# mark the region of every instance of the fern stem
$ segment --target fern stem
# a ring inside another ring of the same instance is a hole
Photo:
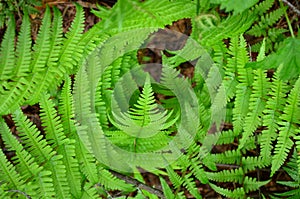
[[[292,26],[291,27],[291,22],[290,22],[286,9],[285,11],[285,17],[287,21],[290,33],[291,33],[292,38],[295,38]],[[280,0],[280,3],[281,7],[285,6],[283,5],[283,1],[286,3],[288,2],[283,0],[281,2]]]

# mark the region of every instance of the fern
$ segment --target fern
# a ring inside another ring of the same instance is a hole
[[[254,11],[257,12],[260,17],[258,21],[251,29],[247,31],[247,35],[248,34],[258,37],[263,36],[266,38],[266,52],[268,52],[273,49],[277,49],[278,48],[278,44],[282,42],[283,38],[282,33],[287,32],[286,30],[282,29],[272,28],[277,21],[283,16],[286,11],[286,7],[282,7],[265,14],[264,13],[269,10],[274,3],[276,1],[272,0],[266,0],[257,5]],[[252,46],[252,50],[255,52],[259,52],[259,49],[262,43],[262,41],[257,43]]]
[[[279,126],[279,130],[280,132],[277,139],[277,143],[275,147],[274,155],[272,159],[271,177],[279,168],[280,168],[286,159],[289,152],[293,145],[293,141],[292,141],[291,137],[295,137],[296,133],[298,133],[295,126],[294,125],[299,123],[299,105],[300,101],[299,100],[300,79],[299,77],[291,91],[291,92],[287,98],[287,106],[284,108],[283,113],[279,118],[280,119],[278,122]]]
[[[276,72],[273,77],[274,81],[272,83],[271,87],[270,96],[271,96],[267,102],[266,107],[264,111],[265,115],[263,117],[263,125],[268,127],[268,129],[262,131],[261,142],[260,140],[261,146],[261,156],[267,159],[266,157],[270,157],[272,148],[272,141],[274,141],[275,140],[277,136],[277,132],[279,128],[277,121],[279,121],[280,114],[280,110],[283,110],[285,100],[282,99],[285,97],[285,93],[287,93],[287,87],[286,83],[278,78],[277,72]]]
[[[243,127],[244,122],[249,109],[249,103],[251,90],[250,89],[250,85],[251,87],[253,81],[253,77],[252,70],[248,68],[244,68],[246,63],[248,62],[248,55],[245,48],[245,40],[241,36],[239,41],[238,38],[233,38],[233,44],[237,46],[237,50],[233,51],[237,53],[238,53],[235,58],[236,62],[236,69],[237,75],[238,73],[237,79],[239,83],[237,86],[236,94],[236,98],[234,103],[233,116],[233,120],[234,130],[237,132],[241,132]],[[239,146],[242,147],[242,145]]]
[[[0,53],[0,114],[5,118],[5,114],[12,114],[12,120],[17,130],[10,130],[4,119],[0,118],[0,134],[7,152],[14,154],[10,158],[4,151],[0,151],[0,197],[63,198],[114,198],[115,189],[121,197],[135,194],[135,198],[158,198],[163,192],[166,198],[207,197],[199,186],[209,187],[222,197],[235,198],[246,198],[257,192],[261,194],[262,189],[271,179],[259,176],[262,170],[270,169],[272,178],[281,167],[292,177],[291,182],[278,182],[287,187],[296,188],[276,196],[295,198],[299,192],[298,187],[299,160],[295,151],[299,151],[299,98],[300,80],[297,66],[298,38],[286,39],[278,53],[265,57],[271,45],[279,46],[284,30],[272,27],[285,12],[286,7],[269,12],[275,0],[266,0],[259,3],[255,0],[233,7],[233,1],[147,1],[121,0],[111,10],[100,7],[100,11],[92,11],[102,20],[84,33],[84,9],[76,4],[77,13],[69,30],[63,35],[61,12],[56,8],[47,7],[35,43],[30,37],[30,19],[25,10],[20,31],[15,38],[15,22],[12,16],[1,44]],[[158,81],[145,72],[145,67],[139,64],[138,49],[145,48],[152,38],[152,34],[177,20],[190,17],[193,28],[192,33],[182,49],[175,51],[162,51],[162,72]],[[37,104],[39,108],[38,116],[41,121],[41,129],[26,117],[19,106]],[[147,185],[140,172],[145,170],[159,177],[162,190],[144,189]],[[268,37],[248,50],[244,34]],[[194,63],[193,78],[181,77],[180,67],[187,62]],[[251,49],[261,47],[256,62],[251,62]],[[225,15],[216,13],[217,4],[226,9]],[[133,178],[144,185],[128,181]],[[270,76],[269,68],[275,69]],[[223,183],[233,186],[224,188]],[[288,158],[292,149],[292,157]]]
[[[83,12],[81,7],[77,5],[77,17],[75,17],[72,27],[66,38],[62,38],[62,21],[60,13],[57,9],[54,9],[54,18],[51,28],[50,25],[50,9],[46,8],[46,13],[41,27],[38,34],[36,42],[33,47],[33,51],[30,51],[31,41],[29,38],[29,21],[27,16],[25,16],[22,24],[21,31],[19,35],[19,40],[16,47],[17,63],[16,61],[17,66],[9,76],[5,78],[14,77],[10,82],[3,82],[1,92],[1,105],[0,110],[3,114],[12,112],[20,105],[27,101],[32,104],[37,102],[40,95],[51,87],[53,88],[57,86],[61,81],[65,71],[76,64],[82,57],[82,51],[74,56],[70,56],[77,50],[84,47],[78,47],[80,36],[83,29],[82,25],[83,23]],[[8,49],[14,49],[14,43],[10,43],[10,45],[1,51]],[[9,32],[6,33],[9,37],[14,38],[13,34]],[[13,64],[8,68],[14,68]],[[13,57],[8,60],[15,60]],[[10,71],[9,69],[5,69],[6,71]]]
[[[232,190],[227,189],[219,187],[213,184],[210,184],[211,187],[217,192],[227,197],[232,198],[243,198],[245,197],[245,193],[243,189],[244,188],[239,188]]]
[[[292,181],[276,181],[281,185],[291,187],[293,188],[293,190],[287,191],[282,193],[278,193],[275,195],[291,199],[299,197],[300,192],[299,187],[299,171],[297,161],[297,154],[295,149],[292,155],[292,156],[286,166],[283,167],[283,168],[288,174],[292,179]]]

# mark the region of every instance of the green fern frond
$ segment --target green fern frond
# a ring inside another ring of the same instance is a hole
[[[300,99],[299,95],[300,91],[300,78],[298,78],[298,79],[294,85],[294,86],[287,98],[287,104],[283,111],[283,114],[279,116],[280,120],[278,121],[279,127],[279,131],[280,131],[277,139],[277,143],[275,147],[274,155],[272,159],[271,176],[280,168],[286,159],[288,154],[294,143],[291,138],[294,137],[298,133],[295,124],[299,124],[300,120],[299,116],[300,116],[299,108],[300,104]]]
[[[300,196],[300,189],[299,182],[300,178],[299,171],[299,167],[297,162],[298,157],[297,152],[295,149],[294,151],[286,166],[282,167],[285,171],[292,179],[291,181],[277,181],[278,184],[289,187],[293,188],[293,190],[288,191],[281,193],[277,193],[276,195],[286,198],[291,199],[295,199]]]
[[[216,145],[217,143],[217,145],[228,144],[232,143],[234,141],[235,137],[237,137],[239,134],[234,131],[230,130],[226,131],[223,131],[219,133],[215,133],[219,135],[216,135],[217,139]]]
[[[234,0],[220,1],[216,0],[212,0],[211,3],[216,3],[220,4],[220,9],[225,9],[226,12],[234,11],[233,12],[234,15],[238,13],[240,13],[247,9],[248,9],[258,2],[258,0],[252,0],[245,2],[239,1],[241,2],[235,2]]]
[[[23,77],[28,75],[29,70],[31,62],[31,56],[32,58],[31,51],[31,40],[30,33],[31,35],[30,21],[29,17],[27,13],[25,13],[23,17],[23,18],[20,31],[16,48],[16,57],[17,59],[15,68],[13,74],[16,77]]]
[[[202,199],[202,197],[196,186],[196,183],[192,176],[192,173],[190,173],[188,174],[183,177],[184,181],[183,186],[186,187],[186,188],[189,192],[190,193],[197,199]]]
[[[61,52],[62,45],[63,39],[62,35],[63,31],[62,26],[62,18],[61,14],[57,8],[53,8],[53,15],[52,25],[49,20],[49,22],[51,25],[49,34],[48,31],[46,39],[41,26],[40,33],[42,37],[41,41],[47,40],[47,44],[49,42],[47,54],[47,58],[46,63],[42,68],[43,72],[40,73],[36,71],[31,80],[35,89],[30,98],[29,103],[34,103],[38,101],[40,96],[45,91],[50,87],[53,87],[59,83],[57,80],[58,77],[62,78],[63,74],[59,71],[58,62],[59,56]],[[38,43],[38,39],[36,42]]]
[[[47,7],[43,18],[41,27],[40,28],[37,36],[35,45],[33,47],[34,52],[33,55],[33,59],[30,66],[29,71],[31,72],[35,71],[37,72],[41,72],[44,68],[47,62],[49,57],[50,47],[50,34],[51,16],[50,9],[51,8]]]
[[[81,32],[82,33],[84,29],[84,15],[83,8],[77,4],[75,4],[76,6],[76,11],[77,13],[73,21],[64,41],[62,49],[60,53],[59,62],[62,65],[61,70],[71,70],[79,61],[82,56],[82,54],[84,50],[83,46],[79,45],[78,47],[78,44],[82,36]]]
[[[184,181],[173,169],[171,166],[170,166],[166,167],[166,168],[168,175],[169,178],[173,185],[175,189],[177,189],[182,186],[182,185]]]
[[[246,193],[245,192],[243,188],[235,188],[234,190],[230,190],[228,189],[222,188],[214,184],[210,183],[211,188],[215,190],[218,193],[224,196],[229,198],[236,199],[244,198]]]
[[[53,148],[57,148],[59,146],[63,145],[66,138],[64,134],[62,125],[60,121],[60,119],[55,110],[53,102],[49,100],[50,96],[46,94],[41,97],[40,103],[41,113],[40,115],[42,123],[46,133],[46,140],[47,138],[49,144],[51,144]]]
[[[274,0],[265,0],[261,2],[258,5],[257,4],[253,10],[260,15],[261,15],[270,9],[274,3]]]
[[[78,162],[80,169],[80,170],[85,176],[88,180],[88,181],[94,185],[98,183],[98,175],[94,175],[98,173],[97,172],[96,161],[93,155],[87,150],[85,146],[82,142],[78,135],[77,136],[76,132],[74,137],[76,145],[75,146],[76,158]]]
[[[89,182],[85,184],[83,190],[81,198],[84,199],[95,199],[99,197],[96,189],[95,188],[95,184],[94,184],[90,182]]]
[[[243,13],[229,17],[223,21],[218,25],[211,28],[203,31],[201,34],[200,39],[196,38],[197,42],[198,41],[200,40],[201,44],[208,47],[221,42],[223,40],[221,39],[231,38],[239,35],[245,32],[251,26],[255,19],[255,16],[249,12],[248,11],[244,11]]]
[[[45,198],[54,197],[55,195],[53,183],[52,177],[51,179],[50,175],[51,177],[51,172],[47,170],[43,170],[38,174],[36,182],[37,182],[38,189],[34,191],[35,197],[39,197],[42,196]]]
[[[0,154],[0,175],[1,179],[5,182],[7,187],[10,189],[23,190],[24,186],[25,186],[25,182],[21,175],[17,172],[15,167],[13,166],[11,162],[8,161],[6,156],[5,155],[1,149]],[[3,126],[2,126],[4,122],[2,118],[1,120],[0,118],[1,122],[1,132],[5,132],[2,128],[6,128]]]
[[[128,191],[132,191],[135,189],[129,184],[128,184],[112,175],[109,171],[105,169],[100,167],[99,170],[99,183],[107,189],[112,190],[119,190]]]
[[[151,27],[162,28],[166,25],[170,24],[174,21],[179,19],[191,17],[195,14],[196,4],[190,1],[176,1],[172,2],[164,0],[158,2],[150,1],[145,2],[141,2],[130,0],[123,1],[123,2],[118,4],[111,9],[110,15],[107,15],[109,20],[104,20],[104,28],[116,33],[132,29],[136,29],[145,27]],[[143,24],[140,23],[139,19],[143,19]],[[180,11],[176,8],[181,7]]]
[[[262,131],[260,143],[260,155],[265,158],[269,159],[271,155],[272,147],[273,149],[272,142],[276,139],[277,135],[277,132],[279,128],[277,121],[279,121],[280,113],[280,111],[284,109],[285,101],[284,97],[285,97],[288,89],[287,88],[287,84],[278,78],[278,74],[276,71],[273,76],[273,81],[271,84],[271,89],[269,92],[270,97],[267,102],[266,105],[266,109],[262,112],[264,112],[263,121],[263,126],[266,126],[268,129]]]
[[[257,37],[262,36],[267,36],[266,33],[266,29],[270,27],[276,23],[284,14],[286,10],[285,6],[284,8],[280,8],[275,10],[271,12],[265,16],[262,16],[258,24],[254,25],[247,33],[251,35],[253,35]]]
[[[190,163],[192,172],[197,179],[200,180],[201,183],[206,184],[208,183],[208,179],[207,178],[204,170],[202,164],[201,166],[200,162],[198,158],[192,158],[191,160],[190,158]]]
[[[41,171],[42,169],[35,161],[33,157],[28,153],[12,134],[4,122],[1,119],[0,128],[1,136],[8,150],[14,150],[16,154],[13,158],[13,162],[18,165],[16,167],[18,171],[23,177],[25,179],[35,178]]]
[[[3,42],[2,40],[0,51],[0,81],[8,80],[12,76],[12,72],[14,68],[15,60],[14,52],[15,48],[14,40],[15,36],[15,22],[14,17],[11,16],[9,20],[8,27],[4,35]]]
[[[51,178],[52,176],[55,192],[55,197],[60,198],[71,198],[70,190],[72,188],[68,186],[66,170],[66,168],[63,163],[62,158],[63,160],[63,156],[61,155],[56,155],[51,157],[45,166],[45,167],[51,171]]]
[[[72,96],[71,91],[71,79],[68,77],[66,77],[65,80],[61,93],[59,101],[58,112],[61,116],[61,121],[64,131],[64,133],[67,137],[72,138],[73,138],[73,134],[75,134],[76,128],[75,130],[74,112]]]
[[[140,97],[134,107],[129,110],[129,111],[125,113],[121,113],[120,117],[113,113],[115,121],[116,119],[115,125],[126,132],[135,137],[148,137],[161,130],[168,128],[175,123],[178,117],[173,118],[175,119],[169,120],[169,119],[172,114],[172,112],[163,111],[163,112],[159,110],[159,108],[155,102],[152,88],[151,87],[149,76],[147,76],[143,90]]]
[[[237,49],[234,53],[236,54],[235,60],[236,58],[236,67],[237,77],[236,77],[239,83],[237,86],[236,91],[236,97],[234,102],[233,115],[233,121],[234,131],[239,132],[241,132],[243,128],[243,125],[249,109],[249,101],[251,92],[250,87],[251,86],[253,82],[253,78],[252,69],[249,68],[245,68],[245,64],[248,62],[249,58],[246,49],[246,44],[245,39],[241,35],[239,40],[236,36],[236,38],[232,38],[233,42],[233,46],[238,44],[239,45],[233,49]]]
[[[6,193],[7,187],[6,186],[7,184],[6,183],[2,183],[0,186],[0,197],[3,198],[9,198],[7,191]]]
[[[45,162],[51,158],[55,153],[52,149],[48,144],[34,124],[27,119],[25,115],[23,115],[22,111],[18,110],[14,112],[13,117],[17,127],[17,129],[20,133],[19,135],[23,142],[25,146],[33,157],[35,157],[36,160],[39,164]]]
[[[249,136],[251,136],[253,132],[257,129],[257,127],[261,126],[262,122],[261,118],[263,115],[263,110],[265,109],[266,101],[267,94],[270,87],[269,83],[267,79],[267,74],[261,69],[257,69],[254,73],[254,81],[252,85],[252,92],[250,96],[249,103],[249,111],[245,119],[244,129],[243,136],[240,140],[240,144],[239,146],[241,149],[244,145]]]
[[[38,131],[25,117],[19,110],[14,113],[14,119],[16,123],[17,129],[21,132],[20,136],[29,152],[33,155],[38,162],[38,164],[42,163],[45,164],[45,168],[51,172],[51,178],[53,181],[55,193],[56,193],[60,196],[67,196],[69,191],[67,184],[66,169],[61,160],[62,156],[60,155],[58,156],[53,154],[55,153],[45,140],[40,136]],[[43,173],[46,175],[44,179],[39,179],[38,183],[43,187],[49,187],[43,191],[50,192],[47,194],[52,194],[51,187],[52,186],[46,184],[52,181],[48,179],[48,173]],[[45,184],[41,185],[44,181]]]
[[[167,183],[161,176],[160,179],[160,180],[164,194],[167,199],[171,199],[175,198],[175,196],[172,191],[172,190]]]
[[[92,112],[91,101],[94,97],[91,93],[95,91],[97,82],[89,82],[88,74],[86,70],[86,65],[83,65],[78,72],[76,76],[74,87],[74,92],[73,96],[74,102],[75,120],[77,121],[76,127],[78,136],[74,139],[77,141],[81,140],[81,150],[83,150],[85,156],[86,150],[96,156],[97,159],[101,162],[108,162],[112,164],[112,162],[116,161],[114,164],[117,165],[117,157],[118,157],[115,153],[115,149],[107,142],[106,138],[97,118],[96,113]],[[88,166],[89,164],[88,160],[83,159],[84,163]],[[90,78],[90,80],[95,81],[95,78]],[[95,86],[88,87],[91,83]],[[89,74],[92,76],[95,74]],[[119,165],[122,166],[127,166],[125,165]],[[88,168],[90,169],[91,165]]]
[[[219,154],[212,154],[211,157],[212,158],[215,160],[213,161],[217,163],[228,164],[239,164],[241,160],[242,157],[240,156],[242,155],[240,151],[238,150],[229,150]]]
[[[40,95],[49,89],[57,86],[61,81],[66,71],[66,63],[72,64],[82,58],[83,53],[79,53],[73,56],[75,50],[84,47],[78,47],[77,43],[72,45],[68,44],[73,42],[69,41],[71,37],[69,39],[65,39],[66,43],[62,43],[62,29],[61,25],[62,23],[60,13],[54,8],[54,19],[56,20],[51,27],[50,11],[47,7],[43,23],[39,31],[37,39],[32,51],[28,52],[31,56],[27,57],[28,53],[27,50],[32,49],[27,46],[31,46],[30,40],[28,37],[29,32],[28,28],[28,17],[24,17],[23,27],[21,31],[19,41],[17,44],[18,59],[17,66],[22,68],[16,68],[15,74],[13,74],[14,79],[9,82],[3,82],[2,88],[0,89],[1,95],[0,101],[2,102],[0,106],[0,113],[5,114],[10,113],[17,109],[19,105],[23,104],[27,100],[28,103],[32,104],[37,102]],[[74,25],[74,30],[78,35],[75,37],[81,37],[82,27]],[[83,24],[83,20],[76,16],[77,23]],[[29,61],[32,55],[32,59],[28,68],[26,68]],[[57,62],[58,54],[65,55],[59,58]],[[26,79],[15,75],[19,75],[26,76]],[[33,72],[26,74],[26,71]],[[24,66],[19,62],[24,62]],[[70,57],[68,59],[64,57]]]
[[[241,161],[243,169],[244,169],[244,172],[253,171],[256,169],[264,168],[265,167],[269,165],[270,164],[270,160],[267,158],[258,157],[254,156],[255,157],[242,157],[242,161]]]
[[[220,182],[233,182],[241,184],[243,182],[244,174],[243,169],[241,168],[237,168],[239,169],[225,170],[218,172],[206,172],[207,178],[213,181]]]
[[[68,186],[69,186],[71,187],[70,192],[71,190],[72,197],[79,198],[81,194],[81,182],[80,184],[81,176],[79,171],[79,167],[78,160],[74,157],[76,157],[75,146],[76,148],[75,141],[76,140],[66,139],[63,144],[58,148],[57,153],[64,155],[62,161],[64,165],[65,165],[67,178]]]
[[[253,178],[246,176],[244,180],[244,189],[246,193],[250,192],[251,191],[255,191],[257,190],[262,186],[268,183],[270,181],[257,181],[257,179],[255,178]]]

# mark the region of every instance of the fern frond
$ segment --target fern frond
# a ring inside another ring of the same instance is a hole
[[[287,104],[283,111],[283,113],[280,117],[280,121],[278,122],[279,126],[279,131],[280,131],[277,139],[277,143],[275,147],[274,155],[272,159],[271,176],[280,168],[286,159],[288,154],[294,143],[291,138],[295,136],[297,132],[295,124],[299,124],[300,120],[299,116],[300,116],[299,108],[300,104],[300,79],[299,77],[291,91],[291,92],[287,98]]]
[[[39,164],[45,162],[54,155],[55,152],[51,148],[35,126],[26,118],[20,110],[16,110],[13,114],[13,118],[16,124],[17,128],[17,129],[20,133],[19,135],[23,142],[25,146],[33,157],[35,157],[35,158],[38,163]]]
[[[112,175],[109,171],[105,169],[100,167],[99,170],[99,183],[105,187],[106,189],[115,190],[132,191],[134,188],[129,184],[128,184]]]
[[[35,190],[35,197],[39,197],[43,196],[45,199],[50,197],[54,197],[55,195],[54,187],[53,185],[53,181],[51,177],[51,172],[47,170],[44,170],[40,172],[37,177],[36,183],[39,189]]]
[[[23,17],[22,23],[18,39],[16,50],[16,65],[13,74],[16,77],[22,77],[27,76],[30,68],[31,58],[31,39],[30,34],[31,36],[30,22],[29,17],[27,13],[25,13]]]
[[[211,154],[211,158],[213,158],[215,163],[230,164],[239,164],[241,160],[242,156],[241,152],[238,150],[229,150],[219,154]]]
[[[236,136],[237,137],[238,135],[239,134],[231,130],[227,130],[229,131],[223,131],[219,133],[216,133],[217,139],[217,140],[216,144],[219,145],[225,144],[229,144],[233,142]]]
[[[53,102],[49,100],[50,96],[46,94],[41,97],[40,105],[41,109],[41,115],[40,113],[42,123],[45,128],[46,133],[46,137],[48,141],[48,143],[52,145],[53,148],[63,145],[64,141],[66,138],[64,134],[62,124],[60,123],[60,119],[55,110]]]
[[[63,156],[61,155],[56,155],[52,157],[51,157],[45,166],[45,167],[51,171],[51,178],[52,176],[55,192],[56,198],[71,198],[70,189],[71,187],[68,186],[66,171],[66,167],[64,165],[62,161]]]
[[[243,157],[241,162],[242,164],[242,166],[244,170],[244,172],[252,171],[258,168],[263,168],[269,165],[270,164],[270,160],[267,158],[258,157],[254,156],[255,157]]]
[[[251,35],[253,35],[257,37],[262,36],[267,36],[266,33],[266,29],[270,27],[278,21],[284,14],[286,10],[286,8],[285,7],[274,10],[265,16],[262,16],[258,24],[254,25],[247,33]]]
[[[249,101],[251,92],[250,87],[252,85],[253,79],[252,69],[248,68],[245,68],[245,64],[248,62],[249,58],[246,49],[246,44],[245,40],[242,35],[241,37],[240,35],[240,39],[236,38],[232,38],[233,40],[233,44],[236,45],[237,43],[236,39],[237,40],[239,41],[238,47],[234,48],[237,50],[237,54],[235,58],[236,59],[236,63],[237,79],[239,83],[237,86],[236,94],[236,98],[234,102],[233,115],[233,121],[234,131],[239,132],[241,132],[243,127],[244,122],[248,112],[249,106]]]
[[[79,167],[78,160],[74,157],[76,157],[75,146],[75,140],[71,139],[66,139],[63,144],[58,148],[57,153],[63,155],[63,157],[62,161],[65,166],[68,185],[70,187],[70,191],[73,197],[77,198],[80,197],[82,189],[81,188],[81,176],[79,171]]]
[[[82,56],[84,49],[82,45],[77,45],[82,37],[82,33],[84,29],[84,17],[83,8],[77,4],[75,4],[76,6],[76,15],[67,34],[65,35],[66,39],[64,40],[62,49],[60,52],[59,62],[62,67],[59,68],[64,71],[65,70],[69,71],[70,70],[78,63]]]
[[[13,158],[14,163],[18,165],[16,167],[18,171],[24,178],[25,179],[35,178],[42,169],[35,161],[33,157],[29,154],[11,133],[6,125],[2,119],[0,122],[0,128],[1,136],[6,146],[9,150],[14,150],[16,154]]]
[[[140,97],[134,107],[129,110],[129,111],[125,113],[121,113],[121,117],[113,113],[114,117],[116,121],[115,125],[119,128],[123,130],[127,133],[135,137],[140,138],[149,137],[161,130],[168,128],[175,123],[178,117],[176,117],[169,121],[169,119],[173,112],[161,111],[160,112],[159,108],[155,102],[152,87],[151,89],[149,74],[145,81],[144,87]]]
[[[65,80],[61,93],[59,101],[58,112],[61,116],[61,121],[64,131],[64,135],[65,133],[66,137],[73,138],[73,134],[75,134],[76,128],[75,130],[74,112],[72,96],[71,91],[71,79],[68,77],[66,77]]]
[[[10,189],[23,190],[24,186],[25,186],[25,182],[21,175],[17,172],[15,167],[8,161],[5,155],[1,149],[0,154],[0,176],[2,180],[3,181],[5,182],[7,187]],[[6,128],[2,125],[4,122],[2,118],[1,118],[1,131],[3,127],[4,128]],[[2,130],[1,132],[3,132]]]
[[[49,57],[50,47],[50,32],[51,18],[50,11],[49,7],[47,7],[43,18],[41,27],[39,30],[36,41],[35,45],[33,47],[34,52],[33,55],[33,59],[30,65],[29,71],[32,72],[41,72],[44,68],[45,67]]]
[[[244,180],[244,189],[246,193],[253,191],[256,191],[257,190],[262,186],[268,183],[270,181],[257,181],[257,179],[255,178],[253,178],[246,176]]]
[[[202,198],[196,186],[196,182],[195,181],[192,177],[192,173],[190,173],[188,174],[183,177],[184,181],[183,186],[186,187],[189,192],[190,193],[197,199],[202,199]]]
[[[74,137],[76,145],[75,146],[76,158],[78,161],[79,166],[80,164],[80,171],[85,175],[89,182],[93,184],[94,186],[97,182],[98,184],[98,175],[94,175],[98,173],[97,172],[96,161],[93,155],[87,150],[85,145],[82,142],[82,141],[76,133]]]
[[[241,168],[237,168],[239,169],[225,170],[218,172],[206,172],[207,178],[214,181],[219,182],[235,182],[241,184],[243,182],[244,174],[243,169]]]
[[[201,183],[206,184],[208,183],[208,180],[205,174],[205,172],[202,165],[201,166],[200,162],[198,158],[193,158],[190,160],[191,166],[191,168],[192,172],[197,179],[200,180]]]
[[[251,26],[255,19],[255,16],[249,12],[248,11],[244,11],[243,13],[229,17],[223,21],[218,25],[206,30],[202,32],[200,39],[201,44],[208,47],[218,43],[222,41],[222,39],[235,37],[243,33]],[[195,39],[199,40],[198,38]]]
[[[263,110],[265,109],[266,101],[267,94],[270,87],[269,83],[267,79],[267,75],[265,73],[262,69],[257,69],[254,73],[254,81],[252,85],[252,92],[250,96],[249,103],[249,111],[245,119],[244,129],[243,136],[240,140],[240,144],[239,146],[241,149],[244,145],[249,136],[256,130],[258,126],[261,126],[262,120],[261,122],[261,118],[263,115]]]
[[[265,1],[261,2],[257,5],[255,7],[253,10],[260,15],[261,15],[270,9],[274,3],[274,0],[263,0]]]
[[[5,89],[1,90],[1,99],[0,112],[4,114],[10,113],[17,109],[18,106],[22,104],[27,100],[30,104],[37,103],[39,96],[50,88],[57,86],[66,72],[64,63],[72,63],[70,59],[65,59],[57,61],[58,57],[58,54],[64,54],[66,50],[71,54],[69,57],[75,60],[81,59],[82,53],[77,54],[73,58],[73,50],[81,48],[74,44],[72,49],[69,51],[69,42],[63,43],[63,45],[68,45],[68,46],[62,46],[62,20],[59,12],[54,8],[54,15],[55,23],[54,21],[51,29],[50,26],[50,11],[48,7],[43,22],[43,24],[39,31],[37,40],[33,47],[32,58],[30,65],[27,69],[25,67],[27,63],[28,59],[23,59],[25,65],[21,68],[17,74],[27,76],[26,79],[22,78],[16,76],[11,82],[6,82],[7,85]],[[23,43],[19,43],[17,47],[18,48],[23,46],[20,44],[26,43],[26,47],[31,45],[28,41],[28,31],[24,29],[24,34],[19,34],[25,38],[21,40]],[[25,29],[27,23],[27,19],[25,16],[23,24]],[[34,73],[23,74],[27,71]],[[25,53],[25,51],[20,50],[20,51]],[[19,56],[26,56],[25,55],[17,55]],[[28,47],[27,48],[23,50],[28,50]],[[67,62],[61,62],[65,60]],[[80,30],[75,31],[81,32]],[[68,41],[68,39],[64,40]]]
[[[164,194],[167,199],[171,199],[175,198],[175,196],[172,191],[172,190],[167,183],[161,176],[160,179],[161,184]]]
[[[297,152],[295,149],[294,151],[288,162],[286,166],[282,167],[285,171],[292,179],[291,181],[277,181],[277,183],[281,185],[286,186],[293,188],[293,190],[288,191],[281,193],[277,193],[276,195],[290,199],[295,199],[299,197],[300,195],[300,189],[299,182],[300,178],[299,171],[299,167],[297,162],[298,157]]]
[[[280,113],[280,111],[284,109],[285,100],[284,98],[287,92],[287,84],[278,78],[278,74],[276,71],[273,76],[273,81],[271,84],[271,89],[269,92],[270,97],[267,102],[266,105],[266,109],[262,112],[264,112],[263,121],[263,126],[266,126],[268,129],[262,131],[260,143],[260,153],[261,157],[268,159],[271,155],[271,153],[273,146],[272,142],[276,139],[277,135],[277,132],[279,128],[277,121],[279,121]]]
[[[0,186],[0,197],[3,198],[9,198],[7,191],[6,193],[7,188],[6,184],[7,185],[6,183],[2,183]]]
[[[214,184],[210,183],[211,188],[215,190],[218,193],[224,196],[229,198],[236,199],[244,198],[246,193],[245,192],[243,188],[237,188],[233,190],[229,190],[229,189],[222,188]]]
[[[47,54],[47,62],[43,69],[43,73],[35,73],[32,78],[31,81],[34,85],[35,89],[30,98],[29,103],[34,103],[38,101],[40,96],[46,90],[50,87],[53,87],[59,83],[57,80],[58,77],[62,78],[63,74],[59,71],[58,66],[58,61],[61,51],[63,41],[62,32],[63,34],[62,23],[62,18],[61,14],[57,8],[53,8],[53,20],[52,22],[50,31],[48,36],[50,37],[45,39],[43,37],[42,40],[46,40],[50,43],[49,44],[48,46],[49,50]],[[43,32],[40,33],[43,34]]]
[[[177,189],[183,184],[184,180],[175,172],[171,166],[170,166],[166,167],[166,168],[168,175],[169,178],[173,185],[175,189]]]
[[[11,78],[13,69],[14,69],[15,59],[14,54],[15,46],[14,42],[15,34],[15,21],[13,16],[11,16],[9,20],[8,27],[4,35],[3,42],[2,40],[0,51],[0,82],[4,81],[2,80],[7,80]]]
[[[194,2],[186,1],[177,1],[171,2],[164,0],[157,2],[152,1],[144,2],[139,2],[131,0],[127,0],[118,4],[111,9],[110,15],[107,15],[109,20],[104,20],[104,28],[109,29],[115,33],[132,29],[136,29],[145,27],[149,27],[162,28],[166,25],[168,25],[175,21],[179,19],[191,17],[195,14],[196,5]],[[143,24],[140,23],[139,19],[143,19]],[[176,8],[181,7],[180,11]]]

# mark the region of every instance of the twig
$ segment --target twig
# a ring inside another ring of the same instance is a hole
[[[19,193],[25,196],[26,198],[31,199],[31,196],[30,196],[24,192],[23,192],[19,190],[8,190],[8,192],[14,192]]]
[[[292,4],[288,1],[286,0],[282,0],[283,2],[287,4],[290,8],[300,16],[300,10],[299,10]]]
[[[158,189],[153,188],[141,182],[130,177],[117,172],[112,170],[109,171],[112,173],[112,174],[120,179],[121,179],[128,183],[133,185],[138,188],[143,189],[153,194],[154,194],[159,197],[165,199],[165,197],[162,191]]]

